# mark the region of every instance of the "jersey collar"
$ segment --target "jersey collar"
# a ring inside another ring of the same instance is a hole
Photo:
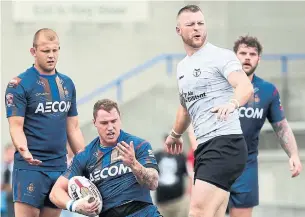
[[[120,141],[124,141],[124,137],[125,133],[123,130],[120,130],[120,132],[119,136],[117,140],[117,143],[122,142]],[[117,144],[113,145],[115,146],[103,146],[103,145],[98,137],[99,147],[100,147],[104,149],[111,148],[111,149],[115,147]]]
[[[256,82],[257,78],[257,77],[254,73],[251,83],[254,84]]]
[[[34,64],[31,65],[33,66],[29,69],[33,71],[38,75],[44,77],[51,77],[49,78],[57,76],[58,74],[58,72],[55,68],[55,74],[51,75],[40,74],[39,71],[35,68]]]

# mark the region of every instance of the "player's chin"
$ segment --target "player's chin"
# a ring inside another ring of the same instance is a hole
[[[195,40],[197,39],[193,40],[192,47],[196,48],[200,48],[203,44],[203,40],[201,39],[199,39]]]
[[[46,65],[44,69],[44,71],[48,72],[52,72],[55,68],[55,64],[48,64],[50,65]]]
[[[254,72],[254,70],[250,69],[252,70],[250,70],[245,71],[244,69],[244,71],[248,77],[249,76],[252,75]]]
[[[114,146],[117,142],[118,136],[113,136],[115,137],[108,137],[105,139],[108,144],[114,144]]]
[[[243,67],[243,70],[247,75],[251,73],[252,68],[248,67]]]

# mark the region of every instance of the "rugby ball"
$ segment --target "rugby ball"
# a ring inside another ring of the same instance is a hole
[[[72,198],[73,200],[77,200],[85,197],[89,195],[93,197],[90,197],[89,202],[96,200],[97,200],[101,203],[100,204],[97,215],[98,214],[101,212],[102,208],[102,197],[98,189],[90,180],[83,176],[75,176],[71,178],[68,183],[68,193],[71,199]]]

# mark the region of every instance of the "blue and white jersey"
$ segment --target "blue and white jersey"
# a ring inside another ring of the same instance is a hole
[[[66,129],[67,123],[67,117],[72,116],[78,116],[76,105],[76,92],[74,84],[70,78],[56,71],[55,75],[41,75],[34,66],[10,81],[7,87],[5,95],[5,101],[7,117],[17,116],[24,117],[24,125],[23,129],[27,140],[28,147],[34,158],[42,161],[42,164],[38,166],[33,166],[24,161],[19,152],[15,152],[14,163],[14,168],[23,169],[47,171],[65,171],[67,167],[66,151],[67,137]]]

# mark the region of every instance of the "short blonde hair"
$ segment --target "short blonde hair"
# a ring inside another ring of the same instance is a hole
[[[43,29],[39,29],[35,34],[33,40],[33,47],[37,48],[38,44],[39,37],[43,34],[46,39],[50,41],[54,41],[54,40],[58,39],[58,35],[57,34],[54,30],[47,28],[41,28]]]
[[[94,105],[93,112],[93,116],[94,120],[96,119],[98,111],[100,110],[104,110],[108,112],[109,112],[114,108],[116,109],[120,116],[120,110],[119,112],[118,104],[115,102],[109,99],[101,99],[103,100],[98,100]]]

